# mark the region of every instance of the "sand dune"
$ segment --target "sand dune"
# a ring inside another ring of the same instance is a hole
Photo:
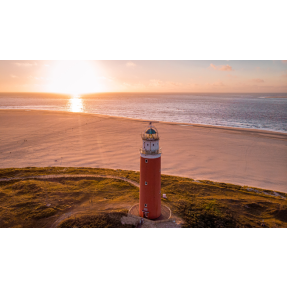
[[[17,167],[65,166],[86,167],[98,167],[118,169],[139,170],[139,149],[141,145],[140,134],[148,124],[143,121],[116,117],[79,113],[46,111],[0,110],[0,168]],[[196,179],[206,179],[275,190],[287,193],[287,134],[247,129],[230,128],[160,122],[156,124],[160,134],[160,143],[163,150],[162,159],[162,173],[190,177]]]

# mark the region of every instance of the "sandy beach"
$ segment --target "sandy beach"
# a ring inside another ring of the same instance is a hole
[[[132,170],[139,171],[139,149],[141,145],[140,133],[147,127],[146,121],[92,114],[50,111],[0,110],[0,168],[43,167],[53,166],[74,167],[95,167]],[[244,185],[274,190],[287,193],[287,134],[268,131],[223,127],[160,122],[155,124],[159,131],[162,150],[162,173],[172,175]]]

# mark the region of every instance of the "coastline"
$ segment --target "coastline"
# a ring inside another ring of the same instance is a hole
[[[140,133],[148,125],[147,120],[88,113],[46,110],[8,109],[0,109],[0,168],[8,168],[61,166],[121,169],[139,171],[139,149],[141,145]],[[274,190],[281,192],[287,192],[287,157],[287,133],[255,129],[229,127],[198,124],[155,121],[161,138],[160,144],[163,149],[162,162],[162,174],[186,177],[197,179],[229,183]]]

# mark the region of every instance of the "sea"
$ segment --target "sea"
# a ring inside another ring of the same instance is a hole
[[[218,93],[114,93],[103,93],[84,95],[69,95],[38,93],[0,93],[0,109],[48,110],[78,112],[116,116],[147,120],[148,121],[163,121],[180,123],[199,124],[266,130],[287,133],[287,93],[250,93],[242,94],[226,93],[222,94]]]

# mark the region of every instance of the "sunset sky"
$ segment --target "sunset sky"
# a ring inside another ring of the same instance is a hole
[[[282,93],[287,91],[287,61],[213,61],[201,60],[189,61],[134,61],[130,60],[124,61],[44,61],[15,61],[1,60],[0,65],[0,92],[50,92],[75,94],[99,92],[235,92],[256,92],[265,93],[277,92]]]

